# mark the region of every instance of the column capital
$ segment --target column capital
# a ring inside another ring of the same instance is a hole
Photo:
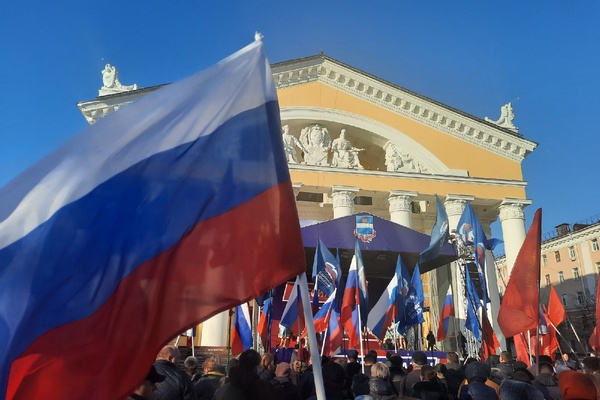
[[[391,191],[388,198],[389,210],[390,214],[399,211],[405,211],[412,212],[412,199],[418,195],[418,192],[406,191],[402,191],[395,190]]]
[[[358,187],[340,186],[332,186],[332,202],[334,208],[339,207],[353,207],[356,194],[360,189]]]
[[[467,201],[472,201],[476,198],[474,196],[466,195],[448,194],[444,202],[444,206],[449,217],[456,216],[461,216],[465,208]]]
[[[524,199],[504,198],[499,207],[499,216],[501,222],[511,219],[518,219],[525,220],[524,208],[532,203],[532,200]]]

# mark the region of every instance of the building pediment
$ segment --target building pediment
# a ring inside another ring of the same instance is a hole
[[[411,119],[438,131],[485,149],[514,161],[521,162],[538,144],[526,139],[509,127],[493,121],[478,118],[380,79],[323,55],[300,59],[272,65],[273,74],[278,90],[316,82],[322,83],[363,100]],[[286,113],[283,107],[281,113]]]

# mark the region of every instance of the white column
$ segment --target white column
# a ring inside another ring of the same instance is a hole
[[[492,251],[486,249],[485,267],[486,279],[489,298],[491,302],[487,310],[487,315],[493,329],[503,350],[507,350],[505,337],[498,325],[496,315],[497,317],[500,306],[500,300],[498,288],[498,274],[496,269],[495,260]],[[491,225],[492,221],[488,221],[479,219],[485,234],[488,239],[492,238]]]
[[[508,276],[510,276],[514,263],[526,236],[524,207],[531,204],[531,200],[517,199],[504,199],[499,207],[500,213],[500,218],[504,243],[504,248],[506,256],[506,261]]]
[[[460,270],[457,262],[451,263],[452,289],[455,306],[455,318],[459,321],[460,329],[462,332],[464,329],[466,317],[465,292]],[[474,196],[457,195],[449,194],[444,202],[444,206],[447,214],[450,232],[457,230],[458,223],[466,206],[466,202],[474,200]]]
[[[210,318],[202,323],[202,329],[201,346],[227,346],[227,328],[229,311],[224,311]]]
[[[390,191],[390,194],[388,198],[390,217],[391,221],[409,228],[412,228],[412,199],[417,196],[418,192],[402,191]]]
[[[354,199],[359,189],[358,187],[336,186],[332,186],[332,198],[334,218],[338,218],[354,214]]]

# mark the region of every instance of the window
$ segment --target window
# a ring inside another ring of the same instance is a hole
[[[577,292],[577,304],[579,305],[583,305],[584,301],[583,292],[579,292],[581,291]]]
[[[561,297],[562,299],[563,306],[567,306],[567,294],[563,294]]]
[[[550,286],[551,284],[551,282],[550,275],[548,274],[545,275],[546,281],[546,286]]]
[[[591,241],[592,251],[595,252],[599,250],[600,250],[599,244],[597,239],[592,239]]]
[[[558,278],[560,283],[564,283],[564,276],[563,271],[559,271],[558,274]]]
[[[579,279],[580,277],[578,268],[573,268],[573,279]]]
[[[575,250],[574,246],[570,246],[568,249],[569,251],[569,255],[571,260],[574,260],[576,257]]]
[[[555,251],[555,260],[556,262],[560,262],[561,261],[560,257],[560,253],[559,251]]]
[[[544,255],[542,255],[542,262],[543,266],[547,266],[547,257],[544,253]]]

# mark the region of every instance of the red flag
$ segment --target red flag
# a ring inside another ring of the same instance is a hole
[[[527,345],[527,339],[523,336],[527,333],[516,333],[513,337],[515,348],[517,355],[517,359],[527,364],[528,367],[532,364],[530,362],[529,349]]]
[[[541,247],[541,218],[542,210],[538,209],[535,214],[534,219],[516,260],[502,301],[498,316],[498,323],[505,337],[510,337],[537,327],[539,316],[539,290]]]
[[[483,362],[488,358],[490,354],[496,354],[496,349],[501,347],[501,346],[485,313],[484,312],[482,319],[482,331],[483,337],[481,349],[481,358]]]
[[[547,312],[548,319],[552,322],[552,324],[556,327],[566,319],[567,315],[563,305],[556,291],[552,285],[550,291]]]
[[[596,330],[597,328],[595,327],[588,341],[590,347],[596,351],[600,350],[599,349],[597,346]]]

